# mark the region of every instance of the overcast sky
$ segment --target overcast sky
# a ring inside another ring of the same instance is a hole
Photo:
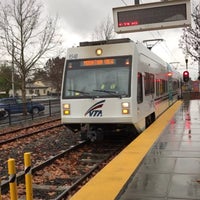
[[[70,0],[42,0],[47,9],[48,14],[53,15],[58,14],[59,18],[59,24],[65,43],[66,48],[73,46],[77,46],[81,41],[87,41],[91,40],[91,36],[95,28],[105,19],[109,16],[113,19],[112,14],[112,7],[118,7],[125,6],[125,2],[128,5],[133,5],[135,0]],[[152,50],[167,62],[180,62],[179,66],[178,64],[179,72],[185,70],[185,55],[183,55],[182,50],[178,48],[178,44],[180,37],[182,34],[182,28],[176,29],[171,29],[155,31],[149,31],[126,34],[121,34],[117,37],[129,37],[135,41],[141,41],[149,39],[155,39],[157,38],[164,39],[164,41],[157,44]],[[145,3],[154,2],[157,0],[140,0],[140,3]],[[195,75],[197,70],[193,69],[189,70]]]

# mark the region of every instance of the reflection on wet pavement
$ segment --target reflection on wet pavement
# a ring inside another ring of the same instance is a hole
[[[119,199],[122,200],[176,200],[180,199],[185,200],[190,199],[195,200],[200,199],[200,100],[193,100],[184,103],[179,111],[175,115],[152,148],[144,159],[137,171],[130,179],[124,192]]]

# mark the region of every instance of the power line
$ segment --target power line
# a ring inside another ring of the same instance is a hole
[[[127,6],[128,5],[124,0],[120,0]]]
[[[142,2],[142,0],[130,0],[130,5],[138,3],[137,4],[143,3]],[[124,5],[128,6],[128,5],[124,0],[120,0],[122,1]]]
[[[165,40],[164,39],[164,43],[160,43],[163,50],[169,55],[170,55],[170,58],[171,56],[173,60],[176,61],[177,61],[177,57],[176,59],[173,54],[169,48]],[[160,38],[162,38],[162,37],[159,31],[156,31]]]

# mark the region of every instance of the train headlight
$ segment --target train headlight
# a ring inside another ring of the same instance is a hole
[[[129,102],[124,102],[121,104],[122,110],[122,114],[129,114],[130,112],[130,106]]]
[[[70,110],[64,110],[64,115],[70,115]]]
[[[66,109],[70,109],[70,104],[63,104],[63,108]]]
[[[122,114],[129,114],[129,109],[122,109]]]
[[[122,108],[129,108],[129,102],[123,102],[122,104]]]
[[[63,114],[66,115],[70,115],[70,104],[63,104]]]
[[[99,49],[96,49],[96,55],[98,56],[102,55],[103,51],[101,48],[97,48]]]

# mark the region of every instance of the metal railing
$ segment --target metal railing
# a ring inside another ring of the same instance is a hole
[[[195,100],[200,99],[200,92],[186,91],[185,90],[182,94],[184,100],[189,100],[187,101],[191,100]]]
[[[1,128],[1,127],[10,126],[8,125],[18,124],[34,120],[47,117],[60,116],[60,99],[33,99],[32,102],[36,102],[41,104],[44,105],[45,108],[44,111],[42,111],[36,114],[32,113],[27,113],[25,116],[23,113],[13,114],[8,113],[8,116],[1,119],[0,120],[0,130]]]

